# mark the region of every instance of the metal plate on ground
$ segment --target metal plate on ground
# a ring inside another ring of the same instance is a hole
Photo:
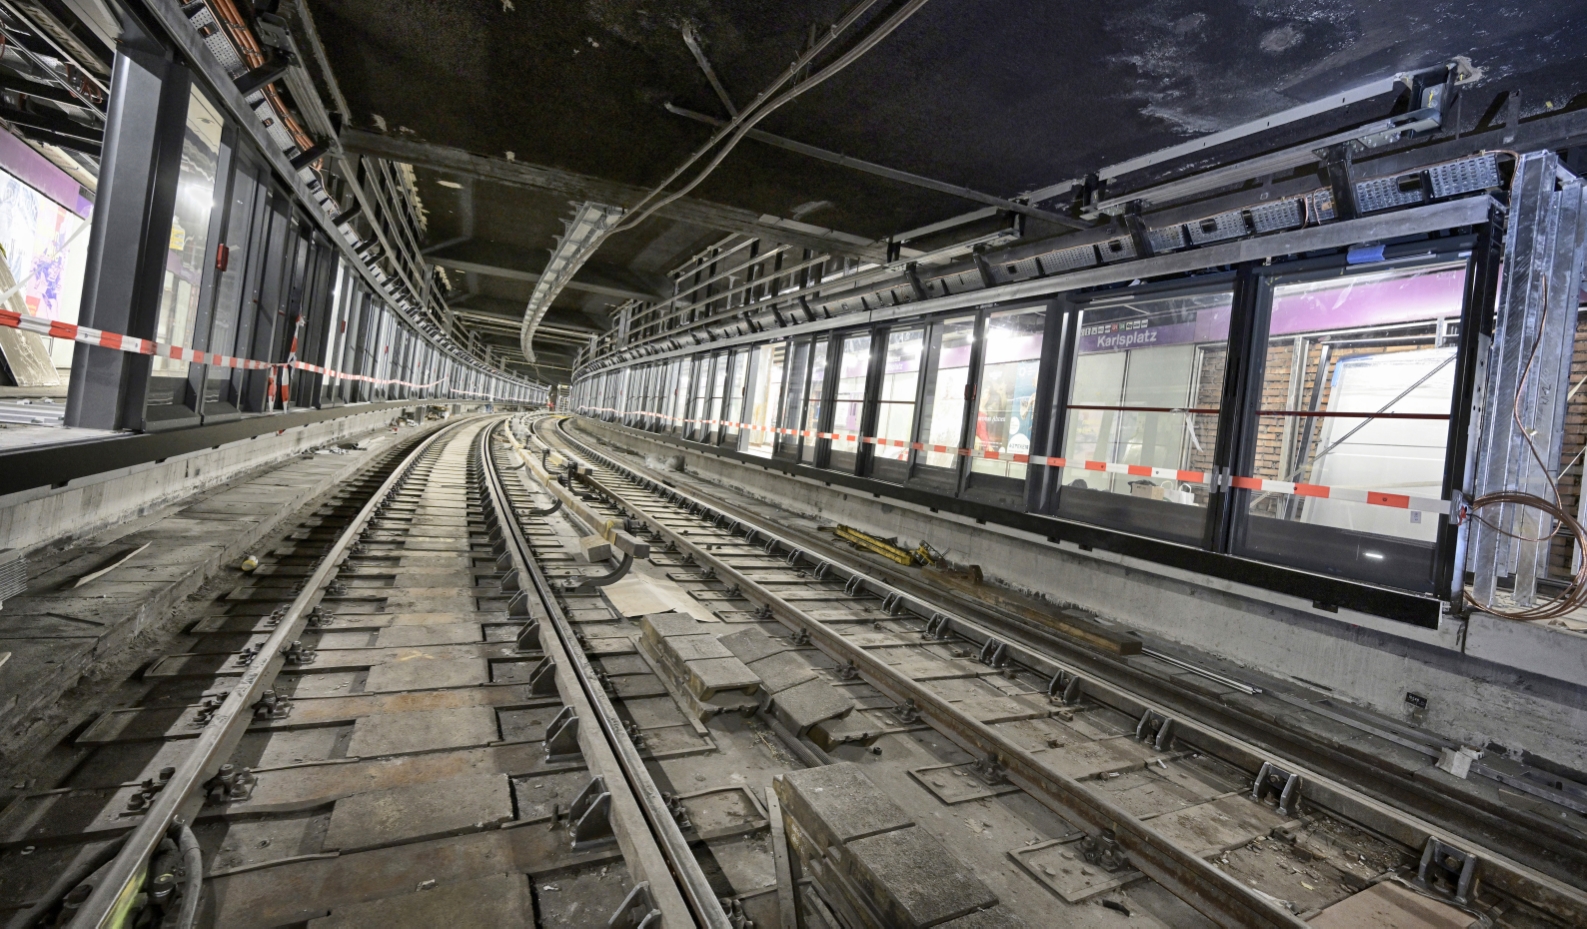
[[[1084,861],[1079,851],[1077,839],[1055,840],[1011,850],[1009,856],[1039,883],[1069,903],[1079,903],[1097,894],[1122,886],[1144,876],[1139,871],[1126,867],[1116,872],[1108,872]]]
[[[356,720],[348,754],[357,758],[483,745],[500,739],[495,709],[488,706],[470,706],[404,713],[395,713],[366,716]]]
[[[396,896],[336,908],[328,916],[308,921],[309,929],[430,929],[440,925],[452,929],[494,929],[498,927],[535,925],[534,908],[529,891],[527,875],[503,874],[479,879],[439,885]]]
[[[996,796],[1002,794],[1016,792],[1020,789],[1009,783],[990,784],[975,773],[973,764],[966,763],[924,767],[911,770],[909,774],[943,803],[949,805]]]
[[[405,656],[370,668],[366,689],[370,692],[375,692],[468,686],[486,683],[490,678],[487,663],[484,659],[436,659],[415,651],[410,658]]]
[[[1378,929],[1467,929],[1481,924],[1479,919],[1456,908],[1416,893],[1392,881],[1384,881],[1329,907],[1310,920],[1310,925],[1319,929],[1353,929],[1370,925]]]
[[[633,617],[670,611],[684,613],[705,622],[719,622],[718,618],[707,608],[691,597],[675,584],[642,576],[633,575],[599,589],[602,596],[623,617]]]
[[[1195,855],[1203,856],[1246,844],[1256,837],[1267,834],[1285,821],[1277,812],[1238,793],[1147,820],[1149,824],[1170,840],[1179,844]]]
[[[440,780],[415,786],[354,795],[336,802],[325,840],[326,849],[348,850],[377,847],[463,833],[509,821],[514,817],[510,785],[505,775],[487,773]]]

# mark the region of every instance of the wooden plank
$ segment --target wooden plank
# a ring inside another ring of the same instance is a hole
[[[797,929],[798,925],[796,904],[789,857],[780,804],[775,791],[769,790],[765,793],[770,824],[772,846],[775,864],[779,913],[782,929]]]

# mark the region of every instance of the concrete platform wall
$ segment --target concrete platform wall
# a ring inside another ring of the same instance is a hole
[[[979,564],[988,579],[1091,610],[1110,620],[1316,689],[1479,747],[1493,741],[1512,749],[1523,749],[1587,771],[1587,636],[1550,627],[1515,623],[1483,615],[1467,620],[1446,616],[1436,631],[1344,610],[1334,614],[1313,608],[1309,601],[1102,552],[1083,552],[1076,546],[1004,527],[976,524],[974,520],[741,463],[632,430],[583,419],[579,427],[642,454],[683,455],[686,472],[810,517],[897,538],[910,547],[923,538],[955,561]],[[1418,713],[1405,701],[1408,690],[1428,698],[1427,710]]]
[[[70,481],[65,487],[36,489],[0,497],[0,547],[26,550],[91,534],[121,521],[131,519],[234,478],[251,469],[281,461],[331,443],[354,440],[387,427],[408,410],[388,408],[305,425],[159,461]]]

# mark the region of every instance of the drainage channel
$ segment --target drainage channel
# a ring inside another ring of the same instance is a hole
[[[626,525],[682,569],[695,597],[753,615],[773,634],[811,643],[837,664],[835,676],[861,682],[884,698],[862,727],[827,722],[824,741],[845,744],[844,730],[874,737],[923,720],[968,753],[984,790],[1019,790],[1061,817],[1078,836],[1043,840],[1036,851],[1009,854],[1066,904],[1090,898],[1098,881],[1074,882],[1074,860],[1089,861],[1119,885],[1155,883],[1218,925],[1292,925],[1350,900],[1411,895],[1502,925],[1579,925],[1587,918],[1587,894],[1310,769],[995,632],[922,593],[894,586],[855,563],[810,550],[791,534],[662,483],[659,475],[625,464],[572,437],[552,417],[536,417],[524,461],[541,472],[553,453],[566,466],[558,476],[585,497],[593,518]]]

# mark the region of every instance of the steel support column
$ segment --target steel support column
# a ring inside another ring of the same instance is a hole
[[[190,82],[187,71],[150,43],[122,43],[115,58],[99,183],[94,210],[79,320],[82,325],[141,338],[154,338],[157,324],[185,131]],[[75,346],[65,420],[66,425],[104,429],[141,429],[151,358],[80,343]]]

